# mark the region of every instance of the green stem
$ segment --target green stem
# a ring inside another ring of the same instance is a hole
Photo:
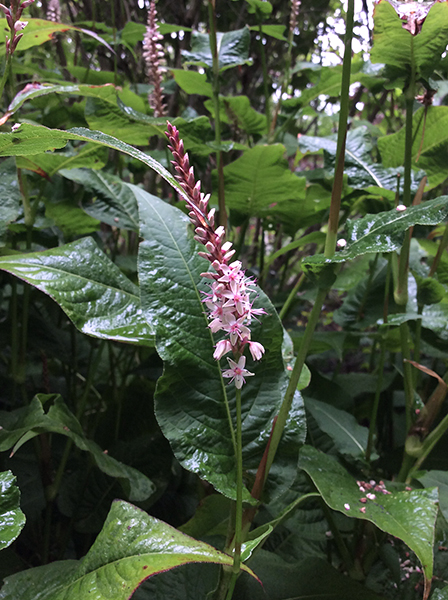
[[[444,251],[448,244],[448,222],[445,228],[444,233],[441,241],[436,255],[434,259],[429,273],[429,277],[433,276],[436,271]]]
[[[327,258],[331,258],[335,252],[337,239],[337,233],[339,222],[339,216],[343,184],[343,178],[345,151],[345,146],[349,112],[349,93],[351,70],[352,38],[353,32],[354,10],[354,0],[348,0],[346,23],[346,28],[343,65],[341,88],[341,97],[336,158],[336,166],[335,177],[333,186],[327,235],[324,253]]]
[[[222,152],[219,148],[221,147],[221,134],[220,105],[219,96],[220,92],[219,71],[219,60],[217,43],[216,28],[215,0],[209,0],[208,5],[210,34],[209,36],[211,53],[213,62],[212,68],[213,78],[212,86],[214,110],[215,114],[215,142],[218,148],[216,152],[216,156],[218,176],[218,196],[219,218],[219,225],[222,225],[226,230],[227,226],[227,215],[225,205],[224,183],[223,162]]]
[[[376,426],[379,403],[383,382],[383,375],[385,359],[386,347],[385,341],[381,340],[381,351],[377,371],[378,369],[378,375],[376,391],[370,420],[368,440],[365,457],[367,462],[370,462],[373,446],[373,441],[376,430]]]
[[[5,65],[3,75],[1,80],[0,81],[0,99],[2,98],[5,86],[8,78],[8,74],[10,70],[11,60],[11,55],[8,53],[6,57]]]
[[[413,419],[414,398],[413,393],[414,388],[413,383],[413,375],[410,363],[406,361],[411,361],[410,342],[409,344],[410,334],[408,324],[409,323],[405,322],[400,325],[400,337],[403,360],[404,385],[405,393],[406,427],[406,433],[408,433],[412,425]]]
[[[260,38],[259,42],[262,67],[263,79],[263,85],[265,100],[265,111],[267,123],[267,131],[270,132],[270,123],[271,119],[270,114],[270,99],[268,77],[265,48],[264,49],[263,38],[262,25],[260,16],[258,16],[259,24],[259,34]]]
[[[348,113],[349,109],[349,93],[351,66],[351,47],[353,30],[354,10],[354,0],[348,0],[344,57],[341,90],[341,101],[337,147],[337,158],[330,210],[330,214],[324,254],[327,258],[331,258],[335,252],[336,246],[342,190]],[[292,404],[293,399],[318,320],[320,316],[321,309],[329,288],[319,288],[313,308],[310,315],[290,379],[278,416],[272,436],[267,459],[265,481],[267,477],[283,433]]]
[[[297,282],[289,294],[279,314],[279,320],[283,320],[287,314],[295,298],[297,293],[302,285],[305,279],[305,275],[306,274],[302,273],[299,278]]]
[[[407,476],[406,481],[410,481],[414,473],[419,470],[421,466],[428,456],[434,447],[445,433],[448,429],[448,415],[446,415],[435,429],[428,435],[423,444],[420,456],[413,466],[409,471]]]

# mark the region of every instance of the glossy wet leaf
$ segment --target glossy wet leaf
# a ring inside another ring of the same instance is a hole
[[[448,586],[447,586],[442,589],[436,589],[430,597],[430,600],[448,600]]]
[[[368,431],[366,427],[360,426],[352,415],[329,404],[308,397],[305,403],[306,408],[312,415],[316,421],[320,429],[332,438],[336,448],[339,452],[360,458],[364,457],[367,445]]]
[[[446,168],[448,153],[448,106],[430,106],[427,110],[425,127],[423,131],[424,115],[425,108],[421,108],[413,114],[413,131],[412,162],[414,166],[425,171],[428,177],[428,185],[432,188],[444,182],[447,176]],[[405,144],[405,127],[395,133],[379,138],[378,145],[384,166],[395,168],[402,164],[403,160]]]
[[[389,323],[395,325],[399,325],[403,322],[421,320],[422,327],[430,331],[444,341],[448,341],[448,330],[447,326],[448,318],[448,299],[446,296],[439,304],[428,305],[423,308],[422,314],[419,314],[415,305],[408,306],[406,313],[398,313],[390,315]]]
[[[150,346],[154,344],[153,330],[143,316],[140,305],[139,290],[99,248],[91,238],[85,238],[61,247],[40,252],[0,257],[0,270],[4,270],[16,276],[50,296],[58,303],[77,328],[84,333],[99,338]]]
[[[8,223],[12,222],[18,217],[21,204],[21,197],[17,177],[17,171],[14,159],[10,159],[2,162],[0,166],[0,246],[4,246],[7,227]]]
[[[61,397],[57,395],[53,396],[36,395],[28,406],[2,415],[3,427],[0,431],[0,449],[3,451],[11,449],[15,452],[25,443],[41,433],[48,432],[60,434],[70,438],[80,450],[89,452],[100,470],[112,477],[117,478],[132,501],[144,501],[155,492],[155,486],[148,478],[137,470],[120,462],[111,456],[92,440],[86,438],[79,422],[66,406]],[[52,400],[52,404],[47,412],[44,411],[45,402]]]
[[[73,25],[58,23],[41,19],[27,18],[22,19],[28,23],[23,32],[23,36],[20,40],[16,50],[22,51],[42,44],[50,40],[54,39],[55,34],[71,31],[79,32],[94,38],[113,52],[112,48],[96,33],[87,29],[80,28]],[[5,19],[0,19],[0,41],[4,43],[0,47],[0,55],[5,54],[5,48],[4,44],[5,38],[5,32],[10,30]]]
[[[448,213],[448,196],[442,196],[425,202],[417,206],[411,206],[402,211],[394,209],[373,215],[369,214],[361,218],[353,220],[347,220],[346,232],[340,237],[348,242],[343,250],[338,252],[330,259],[326,259],[323,255],[316,255],[304,261],[305,268],[315,266],[316,268],[330,264],[344,262],[365,254],[382,252],[387,253],[399,250],[403,243],[405,232],[416,224],[425,225],[436,225],[445,219]]]
[[[156,330],[156,348],[164,363],[164,374],[158,381],[156,393],[156,415],[163,432],[170,442],[176,456],[184,467],[200,475],[226,496],[235,497],[235,463],[232,439],[234,424],[234,386],[224,383],[219,365],[213,358],[214,342],[202,304],[203,293],[209,288],[200,273],[208,269],[208,263],[196,254],[200,248],[193,238],[193,232],[188,219],[182,212],[138,188],[133,188],[139,201],[142,239],[139,256],[139,274],[143,312]],[[243,442],[244,464],[251,478],[260,461],[271,430],[273,419],[280,405],[287,378],[282,359],[283,330],[274,309],[264,294],[259,289],[256,304],[265,308],[268,314],[263,316],[260,323],[253,322],[252,338],[270,349],[258,364],[249,359],[246,367],[255,374],[242,389]],[[277,494],[294,479],[298,449],[305,433],[303,406],[297,393],[286,432],[268,484],[271,494]]]
[[[145,164],[154,170],[172,186],[180,196],[184,197],[184,192],[173,176],[159,163],[150,156],[124,142],[104,133],[83,128],[75,128],[65,131],[24,123],[11,133],[0,133],[0,156],[29,156],[51,150],[63,148],[69,140],[90,141],[119,151],[129,155]]]
[[[84,236],[95,232],[99,230],[101,225],[100,221],[87,214],[79,206],[75,205],[71,202],[62,202],[54,203],[47,201],[46,203],[45,216],[52,220],[62,232],[65,240],[69,241],[79,236]]]
[[[89,201],[83,200],[83,208],[91,216],[111,226],[138,231],[138,206],[133,193],[122,179],[105,171],[95,171],[88,169],[64,169],[59,173],[64,177],[81,185],[95,196]]]
[[[25,524],[25,516],[20,508],[20,491],[16,484],[16,478],[11,471],[0,472],[0,551],[9,546],[19,535]]]
[[[261,27],[262,34],[283,41],[287,41],[285,34],[286,26],[282,25],[262,24]],[[259,32],[260,28],[257,24],[257,26],[251,26],[249,30]]]
[[[188,563],[212,563],[231,566],[233,559],[229,556],[202,542],[195,540],[130,504],[122,501],[114,501],[102,530],[87,554],[82,561],[65,561],[29,570],[8,578],[0,593],[0,600],[37,600],[64,600],[68,598],[75,600],[90,598],[97,600],[128,600],[139,585],[147,578]],[[242,565],[243,570],[254,576],[250,569]]]
[[[284,146],[280,144],[272,145],[259,145],[247,151],[238,159],[224,167],[224,178],[226,205],[244,215],[261,217],[270,214],[276,214],[277,206],[286,201],[294,201],[296,211],[300,213],[300,205],[305,196],[305,178],[297,176],[291,172],[284,156],[285,150]],[[214,182],[216,183],[216,172]]]
[[[71,151],[65,152],[48,152],[27,157],[23,156],[16,157],[17,167],[35,172],[44,177],[51,178],[60,170],[66,170],[78,168],[86,168],[98,170],[103,168],[106,164],[108,159],[108,153],[107,148],[88,143],[77,148],[75,152]]]
[[[365,497],[365,493],[360,491],[355,479],[333,458],[309,446],[304,446],[301,451],[299,464],[310,476],[326,504],[331,508],[349,517],[370,521],[383,531],[400,539],[416,554],[422,565],[426,579],[430,580],[433,572],[433,549],[435,530],[435,524],[438,508],[438,496],[436,488],[405,491],[394,491],[390,494],[375,492],[375,498],[367,500],[365,504],[360,502],[360,497]],[[365,512],[361,512],[360,508],[365,508]]]
[[[385,0],[381,0],[375,5],[374,18],[374,24],[373,47],[371,51],[371,59],[373,63],[384,63],[395,68],[395,72],[409,74],[413,63],[418,76],[429,77],[433,72],[446,48],[446,39],[448,35],[448,4],[444,2],[435,2],[429,11],[423,24],[421,32],[414,36],[408,31],[402,27],[403,23],[392,4]]]
[[[248,27],[244,27],[243,29],[230,31],[225,33],[217,32],[217,40],[219,67],[220,71],[233,67],[245,64],[249,64],[252,62],[249,56],[250,32]],[[191,51],[184,50],[182,54],[186,63],[211,68],[213,64],[213,60],[210,47],[209,35],[197,32],[193,32],[192,36]]]
[[[416,473],[415,477],[424,487],[429,488],[437,487],[439,494],[439,505],[442,513],[446,520],[448,520],[448,474],[446,471],[436,470],[433,470],[421,473]]]

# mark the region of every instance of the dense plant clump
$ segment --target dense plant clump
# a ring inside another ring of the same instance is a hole
[[[0,132],[0,600],[146,600],[153,597],[175,600],[281,600],[316,597],[326,600],[448,599],[448,471],[447,446],[448,282],[447,168],[448,130],[448,1],[421,4],[381,0],[357,13],[352,0],[343,7],[327,0],[247,0],[202,2],[13,0],[0,5],[3,18]]]

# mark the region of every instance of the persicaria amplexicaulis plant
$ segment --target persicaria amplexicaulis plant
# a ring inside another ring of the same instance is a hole
[[[147,26],[143,41],[143,58],[145,62],[146,71],[149,81],[154,87],[153,91],[148,96],[148,101],[150,106],[154,111],[154,117],[160,117],[166,115],[166,107],[163,101],[163,97],[161,85],[164,60],[164,53],[160,42],[163,38],[159,31],[155,2],[152,1],[148,13]]]
[[[252,319],[266,313],[262,308],[254,308],[250,295],[254,293],[255,280],[246,276],[240,261],[230,262],[235,253],[231,242],[225,241],[225,231],[223,226],[215,227],[214,221],[215,209],[207,210],[210,196],[201,192],[201,181],[195,181],[193,168],[190,164],[177,128],[168,122],[166,134],[170,143],[169,148],[174,158],[173,164],[176,171],[176,177],[187,196],[187,202],[190,209],[189,216],[195,228],[195,239],[205,246],[206,251],[198,253],[210,262],[215,272],[205,272],[200,275],[210,280],[210,292],[206,293],[203,301],[209,312],[210,328],[213,333],[222,332],[227,336],[216,344],[214,359],[218,360],[232,351],[234,359],[228,358],[229,368],[222,371],[223,377],[230,378],[239,390],[245,382],[245,377],[254,375],[245,368],[246,358],[244,352],[247,346],[253,360],[261,360],[265,350],[261,343],[251,340],[250,326]]]
[[[2,4],[0,4],[0,10],[2,10],[6,17],[7,22],[11,32],[11,38],[6,40],[6,50],[7,54],[12,55],[16,48],[19,41],[23,35],[20,31],[24,29],[27,24],[25,21],[20,21],[20,18],[24,9],[25,8],[34,2],[34,0],[25,0],[21,3],[16,0],[12,0],[10,4],[10,8],[8,8]]]

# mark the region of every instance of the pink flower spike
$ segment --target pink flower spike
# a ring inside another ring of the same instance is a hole
[[[216,344],[216,348],[213,357],[218,361],[226,354],[232,350],[232,346],[229,340],[221,340]]]
[[[224,370],[222,373],[223,377],[227,378],[231,378],[231,382],[235,380],[235,385],[237,389],[241,389],[242,386],[245,381],[244,376],[253,376],[254,374],[245,369],[246,358],[245,356],[241,356],[238,361],[238,363],[229,358],[227,359],[229,363],[230,369]]]
[[[253,360],[257,361],[261,359],[265,351],[264,347],[261,343],[249,341],[249,349],[252,356]]]

